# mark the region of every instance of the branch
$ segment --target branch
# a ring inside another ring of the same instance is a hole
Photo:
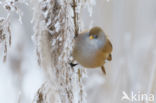
[[[85,103],[85,93],[82,80],[85,74],[83,69],[75,69],[70,66],[70,61],[74,39],[74,35],[78,35],[79,26],[78,21],[78,14],[79,16],[78,9],[76,12],[76,8],[77,2],[72,2],[72,0],[41,0],[43,1],[39,1],[39,8],[34,9],[36,10],[34,14],[34,31],[35,29],[34,37],[34,41],[36,45],[37,54],[38,56],[41,67],[43,68],[47,77],[47,81],[50,86],[46,87],[41,87],[38,93],[38,98],[35,102],[40,103]],[[73,21],[73,15],[70,11],[74,12],[74,17],[75,19]],[[75,4],[71,8],[71,3]],[[45,96],[47,98],[41,98]]]
[[[77,14],[76,9],[77,5],[75,0],[73,0],[73,4],[72,4],[74,15],[73,19],[74,21],[75,33],[75,37],[77,37],[79,32],[78,19],[79,19],[78,16],[78,12]]]

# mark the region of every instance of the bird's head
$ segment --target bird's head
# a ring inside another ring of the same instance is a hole
[[[93,27],[89,32],[89,38],[90,40],[94,39],[98,39],[102,34],[103,36],[103,30],[99,27]]]

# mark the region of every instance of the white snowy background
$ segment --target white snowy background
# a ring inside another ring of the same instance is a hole
[[[88,76],[85,80],[85,89],[87,92],[87,99],[88,103],[122,103],[121,99],[122,95],[122,90],[129,94],[133,91],[137,93],[139,91],[146,93],[153,93],[156,97],[156,0],[88,0],[87,4],[85,4],[81,12],[82,27],[85,29],[88,29],[94,26],[101,26],[112,42],[113,46],[113,50],[112,57],[113,59],[111,63],[106,63],[106,68],[107,74],[105,77],[102,73],[100,69],[88,70],[87,71]],[[36,57],[34,44],[32,41],[33,30],[33,26],[30,21],[32,20],[33,11],[30,5],[22,4],[18,4],[18,6],[23,13],[22,18],[22,23],[19,22],[19,16],[15,13],[11,13],[11,21],[12,41],[12,45],[8,49],[7,61],[4,63],[2,62],[3,56],[2,46],[0,43],[0,103],[32,103],[34,96],[38,89],[44,81],[44,75],[42,69],[38,66]],[[7,13],[0,4],[0,17],[6,17]]]

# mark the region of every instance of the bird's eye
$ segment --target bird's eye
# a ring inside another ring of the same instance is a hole
[[[89,35],[89,38],[91,39],[95,39],[99,36],[95,35]]]
[[[95,38],[99,37],[97,35],[93,35],[93,38],[97,39]]]

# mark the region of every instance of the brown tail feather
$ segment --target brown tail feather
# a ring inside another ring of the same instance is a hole
[[[102,72],[103,70],[104,75],[106,75],[105,67],[103,66],[101,66]]]

